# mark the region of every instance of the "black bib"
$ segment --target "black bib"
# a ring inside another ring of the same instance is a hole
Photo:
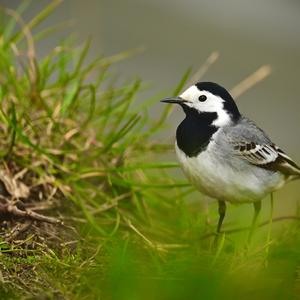
[[[213,112],[209,112],[201,113],[188,111],[186,115],[186,118],[181,122],[176,131],[176,138],[178,147],[188,156],[191,157],[197,156],[201,151],[205,150],[212,136],[218,129],[218,128],[212,125],[212,122],[218,118],[217,113]]]

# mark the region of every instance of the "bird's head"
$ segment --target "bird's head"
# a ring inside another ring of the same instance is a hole
[[[172,97],[161,100],[162,102],[179,104],[183,109],[187,116],[192,115],[201,117],[201,115],[206,114],[213,114],[216,116],[212,123],[213,126],[220,127],[225,126],[239,119],[240,115],[239,111],[232,97],[228,91],[224,88],[216,83],[210,82],[199,82],[194,85],[190,87],[186,90],[178,97]]]

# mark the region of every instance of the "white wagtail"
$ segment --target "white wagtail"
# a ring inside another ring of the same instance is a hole
[[[178,97],[164,98],[162,102],[179,104],[184,110],[186,117],[177,128],[175,149],[180,164],[185,174],[193,185],[201,192],[218,200],[219,208],[219,219],[216,233],[220,233],[226,210],[226,201],[234,203],[253,203],[255,211],[252,226],[254,226],[261,207],[261,200],[268,194],[282,187],[286,182],[296,179],[300,179],[300,167],[296,163],[271,141],[267,135],[252,121],[240,114],[237,106],[229,92],[221,86],[212,82],[199,82],[189,88]]]

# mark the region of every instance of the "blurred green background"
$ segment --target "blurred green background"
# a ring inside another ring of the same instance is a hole
[[[299,149],[300,139],[291,135],[299,125],[300,104],[298,86],[300,75],[300,1],[293,0],[240,1],[236,0],[216,1],[193,0],[183,1],[175,0],[153,1],[139,0],[108,1],[102,0],[64,0],[57,10],[39,27],[45,27],[64,21],[70,22],[62,31],[39,45],[38,52],[42,57],[61,37],[73,32],[82,42],[90,37],[92,41],[92,55],[102,53],[109,55],[135,48],[144,47],[144,52],[118,65],[118,74],[127,78],[140,77],[152,85],[147,92],[152,94],[158,91],[169,91],[190,65],[196,70],[214,50],[220,53],[219,61],[209,70],[204,79],[218,82],[229,89],[264,64],[270,64],[273,69],[272,75],[264,82],[246,93],[239,102],[242,111],[263,127],[281,145],[296,159],[300,160]],[[25,12],[24,19],[29,19],[52,1],[40,0],[34,2],[30,10]],[[5,1],[1,0],[0,4],[7,7],[16,8],[22,1],[9,0]],[[171,119],[176,125],[180,116],[176,114]],[[157,103],[157,110],[161,109]]]
[[[261,66],[267,64],[273,69],[271,75],[241,96],[237,101],[241,111],[260,125],[280,147],[300,164],[300,153],[299,120],[300,116],[299,82],[300,74],[300,2],[296,0],[239,1],[235,0],[218,1],[140,0],[121,0],[117,1],[101,0],[65,0],[34,32],[63,22],[63,27],[59,31],[40,42],[37,49],[38,57],[42,57],[69,35],[75,35],[77,40],[83,42],[90,38],[92,42],[90,58],[103,54],[107,56],[131,49],[143,49],[143,51],[113,67],[114,78],[124,80],[141,78],[144,85],[143,91],[138,94],[137,104],[155,96],[158,101],[150,108],[151,118],[155,119],[162,108],[158,97],[168,96],[190,66],[195,72],[213,51],[219,52],[219,58],[204,76],[203,80],[215,81],[230,89]],[[212,254],[202,242],[198,235],[206,221],[202,213],[198,215],[199,201],[204,198],[194,191],[183,205],[177,203],[173,214],[174,207],[164,197],[164,208],[156,202],[150,204],[167,220],[158,220],[159,226],[168,225],[165,232],[153,232],[149,228],[149,236],[174,244],[176,231],[187,234],[178,238],[179,250],[166,254],[162,251],[133,242],[132,246],[124,236],[117,236],[110,259],[106,265],[106,250],[95,255],[95,261],[77,279],[76,295],[80,298],[84,293],[87,299],[156,299],[230,299],[242,297],[246,299],[296,299],[299,291],[300,240],[297,226],[288,222],[279,222],[273,225],[274,234],[272,243],[277,246],[269,257],[268,227],[257,231],[255,248],[248,253],[245,244],[245,233],[229,236],[222,253]],[[300,197],[299,182],[292,182],[275,194],[275,216],[296,215]],[[183,117],[183,113],[177,107],[166,121],[164,129],[152,139],[173,145],[176,126]],[[225,223],[229,226],[249,225],[253,207],[245,205],[240,207],[230,206]],[[23,15],[24,20],[29,20],[52,1],[40,0],[33,2]],[[52,283],[66,268],[63,263],[72,265],[77,256],[54,267]],[[211,229],[216,221],[216,207],[214,203],[208,213]],[[1,0],[0,5],[16,9],[22,1]],[[269,217],[269,202],[265,200],[261,221]],[[175,153],[169,151],[164,157],[168,161],[175,161]],[[94,237],[98,233],[84,229],[86,235]],[[177,170],[173,175],[184,180],[183,174]]]

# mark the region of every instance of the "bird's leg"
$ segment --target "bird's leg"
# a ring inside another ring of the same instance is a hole
[[[254,207],[254,215],[253,217],[251,226],[250,231],[248,237],[248,243],[250,243],[252,238],[253,233],[256,227],[256,225],[257,219],[261,209],[261,201],[258,201],[253,203]]]
[[[267,252],[269,251],[269,247],[271,239],[271,234],[272,226],[273,216],[274,204],[274,200],[273,193],[271,193],[270,196],[270,214],[269,225],[267,239]]]
[[[217,233],[218,235],[221,231],[222,224],[225,216],[226,210],[226,206],[225,201],[222,201],[218,200],[218,204],[219,208],[218,209],[219,215],[219,219],[217,227]]]
[[[214,243],[214,245],[215,249],[218,245],[218,242],[219,236],[221,232],[221,229],[223,221],[225,216],[226,210],[226,206],[225,201],[222,201],[218,200],[218,206],[219,218],[217,228],[217,235],[215,236]]]

